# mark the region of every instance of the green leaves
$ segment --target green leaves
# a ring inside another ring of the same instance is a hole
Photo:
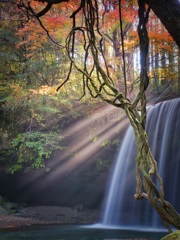
[[[52,151],[58,150],[63,148],[60,146],[60,142],[62,138],[61,134],[58,132],[49,132],[45,133],[41,132],[25,132],[27,133],[22,133],[17,135],[17,137],[13,140],[12,144],[14,149],[16,150],[17,158],[17,163],[13,166],[10,168],[10,172],[13,173],[25,167],[36,168],[43,167],[45,166],[44,161],[45,159],[50,158]]]
[[[10,169],[10,173],[14,174],[15,173],[21,170],[23,167],[21,164],[15,164],[17,165],[13,165]]]
[[[107,140],[104,141],[101,145],[101,147],[106,147],[110,145],[111,145],[111,141],[107,139]]]
[[[59,131],[60,128],[63,132],[64,124],[69,124],[76,119],[88,114],[87,107],[87,99],[83,102],[84,109],[80,108],[80,102],[74,102],[73,98],[68,98],[66,91],[61,91],[60,94],[56,92],[56,87],[45,86],[27,89],[26,86],[19,84],[13,84],[12,81],[5,84],[7,85],[0,85],[0,132],[0,170],[6,172],[15,173],[19,171],[27,171],[41,167],[45,167],[47,158],[50,162],[53,151],[60,150],[62,149],[61,138],[62,140],[62,135]],[[50,171],[49,168],[44,171]],[[91,104],[93,109],[94,104]]]

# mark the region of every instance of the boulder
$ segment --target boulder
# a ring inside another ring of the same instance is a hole
[[[17,204],[12,202],[5,202],[4,204],[4,208],[8,210],[14,210],[18,208]]]

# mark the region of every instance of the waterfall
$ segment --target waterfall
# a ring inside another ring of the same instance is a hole
[[[160,218],[146,199],[139,201],[135,200],[133,196],[134,196],[136,184],[135,175],[135,160],[137,153],[137,148],[136,150],[134,135],[132,127],[129,127],[122,142],[111,176],[103,209],[102,220],[102,225],[117,226],[149,227],[158,228],[163,227],[163,225]],[[162,102],[148,108],[147,121],[147,127],[148,139],[151,150],[158,164],[158,168],[160,175],[163,179],[164,183],[165,199],[171,203],[179,213],[180,209],[180,186],[178,185],[180,181],[180,121],[180,98],[179,98],[163,102]]]

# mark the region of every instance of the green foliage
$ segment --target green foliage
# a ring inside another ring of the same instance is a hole
[[[18,134],[16,138],[14,139],[12,143],[13,147],[16,151],[17,155],[17,163],[13,166],[10,168],[10,172],[13,173],[18,171],[24,168],[24,166],[29,166],[33,168],[45,167],[44,160],[45,159],[50,158],[52,151],[62,149],[60,145],[60,141],[62,138],[61,134],[57,132],[50,132],[46,133],[38,132],[25,132],[27,133]]]
[[[60,143],[62,136],[59,130],[58,122],[62,115],[60,109],[60,105],[59,98],[49,92],[48,95],[41,94],[36,90],[27,90],[17,84],[6,87],[4,86],[0,88],[0,94],[5,89],[5,97],[2,97],[4,100],[0,106],[1,115],[0,120],[0,161],[1,171],[4,171],[14,173],[21,170],[41,167],[45,166],[44,160],[50,158],[53,151],[58,150],[62,148]],[[56,93],[54,89],[53,93]],[[47,169],[48,172],[51,169]]]
[[[11,91],[9,86],[0,85],[0,107],[2,103],[3,104],[5,102],[9,95]],[[1,79],[1,75],[0,73],[0,77]]]
[[[8,168],[8,172],[12,173],[13,174],[17,172],[18,172],[23,169],[23,165],[21,164],[16,164],[11,167],[10,168],[9,170]]]
[[[103,159],[105,158],[97,158],[92,165],[88,167],[86,174],[90,176],[92,175],[96,175],[101,173],[104,172],[106,172],[109,168],[110,170],[111,162],[112,164],[112,159],[107,158]]]
[[[99,172],[107,170],[109,168],[111,161],[108,159],[97,159],[96,164],[96,171]]]
[[[17,172],[45,166],[46,159],[50,159],[53,151],[62,149],[61,142],[62,136],[59,132],[59,128],[61,131],[66,125],[83,116],[88,115],[88,111],[91,111],[97,103],[88,104],[88,110],[87,112],[87,99],[81,103],[67,97],[66,92],[61,90],[60,94],[56,92],[56,87],[42,86],[42,87],[27,89],[22,85],[18,84],[14,84],[10,81],[9,83],[0,87],[0,94],[2,101],[0,108],[1,113],[0,118],[0,167],[1,171],[9,172],[13,173]],[[44,171],[49,172],[49,167]]]
[[[97,138],[99,137],[95,136],[93,137],[92,138],[92,142],[94,143],[99,139]]]
[[[121,139],[117,138],[118,139],[114,139],[112,142],[112,145],[116,145],[115,146],[119,147],[120,143],[121,143]]]
[[[111,145],[111,141],[107,139],[107,140],[104,141],[101,145],[101,147],[107,147]]]
[[[120,142],[121,142],[119,138],[112,140],[110,140],[108,139],[103,142],[102,141],[101,147],[106,147],[115,146],[119,147]]]

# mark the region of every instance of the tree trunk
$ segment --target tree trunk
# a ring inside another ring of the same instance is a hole
[[[165,26],[167,30],[174,39],[179,48],[180,46],[180,1],[178,0],[145,0],[147,4],[149,4],[156,15],[161,21],[164,26]]]

